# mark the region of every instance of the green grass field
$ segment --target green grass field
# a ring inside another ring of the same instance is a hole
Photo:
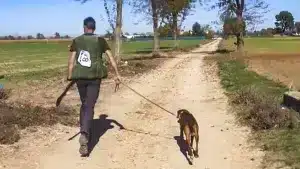
[[[36,80],[43,79],[47,79],[54,76],[62,73],[66,70],[68,53],[68,45],[71,43],[67,41],[51,42],[50,40],[48,43],[45,41],[38,42],[34,41],[32,42],[10,42],[8,43],[2,42],[0,46],[0,75],[4,73],[5,79],[1,82],[16,80],[20,81],[29,79]],[[142,42],[123,42],[122,45],[121,52],[124,59],[130,59],[133,55],[138,54],[142,55],[144,54],[151,53],[152,49],[152,41],[144,41]],[[187,48],[194,47],[199,44],[205,42],[205,40],[182,40],[178,42],[180,48]],[[162,51],[166,51],[173,50],[173,41],[167,40],[160,42],[161,48]]]
[[[263,52],[274,53],[272,52],[281,53],[296,53],[300,52],[300,47],[299,49],[300,43],[300,38],[283,38],[280,37],[276,38],[246,38],[244,39],[245,45],[245,50],[252,53],[258,53]],[[234,49],[234,45],[233,44],[235,41],[235,39],[229,39],[227,45],[228,45],[227,48],[232,49]]]

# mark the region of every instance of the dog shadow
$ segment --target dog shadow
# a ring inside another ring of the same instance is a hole
[[[174,136],[174,138],[177,142],[177,144],[179,147],[181,152],[184,156],[190,165],[192,165],[192,161],[188,158],[187,152],[188,150],[188,146],[186,142],[179,137],[181,136]]]
[[[115,127],[111,124],[113,123],[117,125],[120,129],[124,129],[124,126],[116,121],[116,120],[111,119],[107,119],[108,116],[105,114],[103,114],[99,116],[99,119],[95,119],[92,121],[91,128],[91,132],[90,130],[91,135],[90,140],[88,144],[89,154],[90,155],[95,147],[98,143],[100,139],[106,132]]]

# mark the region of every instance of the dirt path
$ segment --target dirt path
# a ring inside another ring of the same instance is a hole
[[[189,165],[181,151],[174,137],[179,135],[179,128],[175,117],[150,104],[123,86],[118,93],[113,93],[111,86],[102,88],[100,101],[96,109],[96,119],[101,114],[108,114],[107,119],[102,118],[95,120],[94,127],[95,135],[94,142],[96,144],[89,158],[84,158],[80,157],[78,151],[79,145],[77,137],[70,141],[66,140],[78,131],[78,129],[70,129],[69,134],[63,139],[55,142],[50,146],[44,149],[38,156],[37,161],[32,161],[32,168],[45,169],[119,169],[180,169],[185,168],[218,169],[253,169],[258,167],[262,153],[258,151],[250,151],[246,145],[247,129],[238,128],[234,125],[232,117],[227,114],[227,100],[219,86],[219,82],[215,74],[206,71],[203,61],[204,54],[198,53],[202,51],[212,51],[216,49],[219,42],[218,40],[200,47],[189,54],[179,56],[168,61],[159,68],[150,72],[135,80],[130,82],[130,86],[157,103],[174,112],[182,108],[187,109],[193,113],[199,124],[200,130],[199,153],[200,157],[194,160],[194,165]],[[119,130],[119,127],[112,120],[116,121],[132,131]],[[140,132],[151,132],[151,134],[144,134]]]

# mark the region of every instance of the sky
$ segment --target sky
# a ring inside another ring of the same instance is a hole
[[[53,35],[56,31],[63,35],[67,35],[76,36],[81,34],[83,30],[82,24],[84,18],[91,16],[95,18],[97,24],[96,29],[96,34],[103,34],[110,28],[106,16],[102,1],[100,0],[91,0],[84,4],[71,0],[1,0],[0,4],[1,8],[0,13],[2,23],[0,29],[0,35],[35,35],[39,32],[47,36]],[[266,0],[266,2],[270,4],[270,12],[265,15],[264,23],[255,28],[260,29],[266,27],[274,27],[275,17],[281,10],[286,10],[292,13],[296,21],[300,20],[300,13],[299,8],[300,4],[300,0]],[[132,13],[130,6],[125,5],[123,9],[123,32],[135,33],[146,32],[152,32],[152,26],[146,23],[143,17],[137,16]],[[211,24],[211,22],[218,20],[218,13],[216,10],[208,11],[199,5],[197,3],[196,8],[183,24],[185,30],[190,29],[195,22],[202,24]],[[217,29],[217,26],[212,28]]]

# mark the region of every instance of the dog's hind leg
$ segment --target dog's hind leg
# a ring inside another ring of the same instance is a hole
[[[193,155],[191,144],[191,132],[188,126],[186,126],[184,127],[184,131],[186,138],[186,142],[188,146],[188,154],[191,158]]]
[[[195,126],[194,128],[195,134],[196,147],[194,153],[195,158],[198,158],[199,156],[198,151],[199,137],[198,127]]]
[[[191,134],[191,142],[190,147],[193,149],[194,136],[194,134]]]
[[[196,144],[196,148],[194,152],[194,155],[197,159],[199,157],[198,150],[199,137],[197,134],[195,137]]]

